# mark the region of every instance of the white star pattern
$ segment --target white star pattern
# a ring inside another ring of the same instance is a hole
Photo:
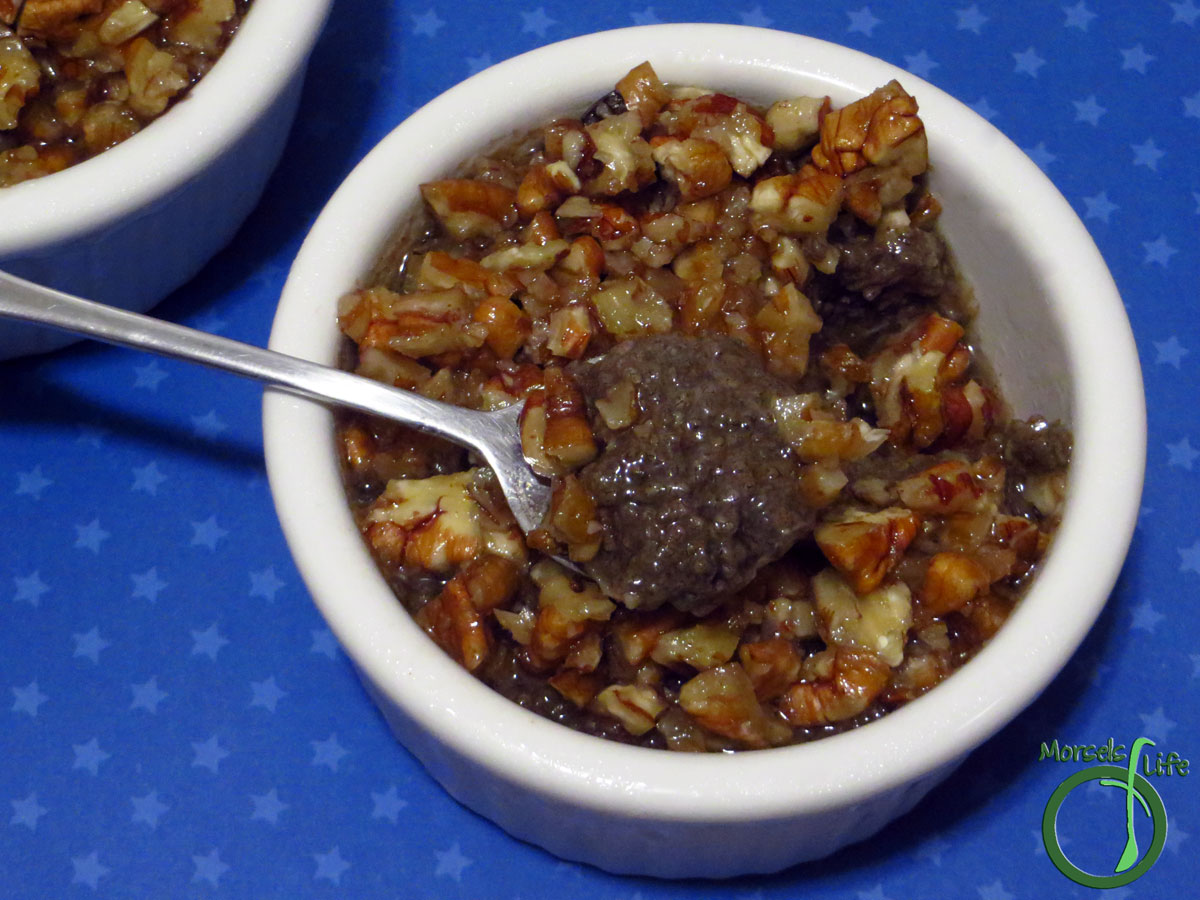
[[[1099,104],[1094,94],[1081,101],[1072,101],[1076,111],[1075,120],[1088,123],[1094,126],[1098,125],[1100,118],[1107,112],[1106,108]]]
[[[30,496],[35,500],[39,500],[43,491],[54,484],[52,480],[44,476],[40,465],[36,465],[30,471],[17,474],[17,487],[15,492],[17,496]]]
[[[1190,547],[1177,549],[1181,559],[1180,572],[1191,572],[1200,575],[1200,539],[1197,539]]]
[[[1192,0],[1183,0],[1183,2],[1172,2],[1169,4],[1173,11],[1172,23],[1181,23],[1190,27],[1194,25],[1200,15],[1200,7],[1197,7]]]
[[[100,636],[98,627],[93,627],[89,632],[71,635],[75,644],[74,657],[81,657],[89,659],[94,663],[99,663],[99,653],[112,645]]]
[[[13,712],[25,713],[32,717],[37,717],[39,707],[50,699],[39,690],[38,684],[36,680],[24,687],[13,687],[12,692],[15,699],[12,708]]]
[[[1096,219],[1108,224],[1111,214],[1118,209],[1118,205],[1110,201],[1105,191],[1102,191],[1092,197],[1084,198],[1085,210],[1085,217],[1089,219]]]
[[[1194,118],[1200,118],[1200,91],[1197,91],[1194,95],[1181,97],[1181,101],[1184,106],[1184,116]]]
[[[1180,827],[1176,817],[1168,815],[1168,824],[1165,848],[1173,854],[1178,854],[1180,847],[1191,835]]]
[[[98,887],[100,879],[110,873],[110,869],[106,867],[99,862],[98,852],[94,851],[85,856],[71,858],[73,872],[71,884],[83,884],[95,891]]]
[[[978,5],[973,4],[969,7],[955,11],[957,22],[956,29],[970,31],[977,35],[981,33],[982,26],[988,22],[989,18],[980,11]]]
[[[493,65],[493,60],[490,54],[485,53],[478,56],[472,57],[467,57],[466,61],[469,74],[475,74]]]
[[[1176,725],[1174,721],[1166,717],[1161,706],[1149,714],[1138,714],[1142,721],[1145,735],[1159,742],[1165,742],[1168,738],[1170,731],[1174,729]]]
[[[975,112],[986,120],[990,121],[996,117],[998,113],[991,105],[986,97],[982,97],[970,106]]]
[[[112,535],[100,526],[98,519],[94,519],[85,525],[76,525],[75,529],[77,537],[74,546],[79,549],[86,549],[98,555],[100,551],[100,545]]]
[[[218,849],[214,848],[207,855],[193,855],[192,860],[195,867],[192,882],[205,881],[215,888],[218,884],[219,880],[230,870],[230,866],[221,860]]]
[[[634,25],[640,26],[647,25],[661,24],[662,20],[657,15],[654,7],[650,6],[640,11],[631,13],[630,17]]]
[[[1157,58],[1146,52],[1142,44],[1137,45],[1121,52],[1123,60],[1121,69],[1128,71],[1135,71],[1141,74],[1145,74],[1147,65]]]
[[[434,874],[435,878],[444,876],[461,883],[463,871],[472,864],[472,860],[463,855],[459,843],[455,842],[450,848],[444,851],[435,851],[436,865]]]
[[[275,712],[278,701],[286,696],[286,692],[278,687],[273,676],[261,682],[251,682],[252,698],[250,702],[250,707],[259,707],[264,708],[271,712]]]
[[[132,597],[145,599],[151,603],[156,603],[159,594],[169,585],[158,576],[157,567],[152,567],[144,573],[131,575],[134,585]]]
[[[14,810],[9,825],[23,825],[31,831],[36,831],[38,820],[49,811],[39,803],[37,792],[31,792],[27,797],[21,800],[12,800],[11,805]]]
[[[98,738],[93,738],[84,744],[72,745],[75,757],[72,770],[85,770],[94,776],[98,775],[100,765],[112,756],[99,746]]]
[[[391,66],[379,57],[365,57],[356,63],[355,70],[359,81],[368,84],[377,86],[384,83],[393,71]],[[222,430],[226,427],[222,424]]]
[[[544,38],[548,28],[558,23],[546,14],[544,7],[539,7],[531,12],[521,12],[523,21],[522,32],[536,34],[540,38]]]
[[[857,32],[870,37],[875,27],[881,23],[880,19],[873,15],[869,6],[865,6],[858,10],[846,12],[851,22],[846,30],[851,33]]]
[[[946,842],[938,838],[934,838],[923,844],[917,853],[918,859],[927,860],[937,866],[941,866],[943,854],[950,850],[950,845]]]
[[[1026,50],[1021,52],[1012,54],[1015,64],[1014,71],[1034,77],[1038,77],[1038,71],[1047,62],[1037,52],[1032,46]]]
[[[206,656],[211,660],[215,660],[217,655],[222,648],[229,644],[228,640],[220,634],[217,623],[214,623],[204,630],[192,630],[191,634],[193,641],[193,645],[191,653],[193,656],[202,655]]]
[[[251,814],[251,820],[262,820],[274,825],[278,824],[279,815],[289,808],[289,804],[281,802],[276,787],[261,795],[251,795],[250,798],[253,805],[253,810]]]
[[[133,700],[130,706],[131,710],[142,709],[156,715],[158,704],[170,695],[159,689],[156,676],[143,683],[131,685]]]
[[[1162,365],[1172,365],[1176,370],[1180,368],[1181,361],[1189,353],[1188,349],[1181,344],[1176,336],[1171,336],[1168,340],[1154,343],[1156,354],[1156,363]]]
[[[328,852],[323,854],[319,853],[313,855],[316,863],[316,870],[313,879],[325,879],[335,884],[340,884],[341,877],[350,866],[350,863],[343,859],[340,853],[339,847],[335,846]]]
[[[1189,438],[1185,437],[1174,444],[1166,444],[1168,455],[1168,465],[1191,471],[1194,463],[1200,452],[1191,446]]]
[[[206,520],[199,522],[192,522],[193,536],[191,542],[191,546],[202,546],[214,551],[218,543],[230,533],[226,530],[219,526],[215,516],[211,516]]]
[[[213,735],[205,741],[191,743],[194,755],[192,767],[206,768],[216,775],[218,771],[220,763],[230,755],[230,751],[221,746],[217,735]]]
[[[22,577],[14,577],[15,590],[14,601],[27,603],[34,607],[38,607],[43,596],[50,592],[50,587],[40,578],[40,571],[35,571],[31,575]]]
[[[1150,633],[1154,632],[1159,622],[1163,619],[1164,615],[1155,611],[1148,599],[1134,609],[1132,628]]]
[[[135,492],[142,492],[152,497],[157,495],[158,488],[166,479],[159,469],[156,461],[151,461],[144,466],[133,468],[134,481],[131,490]]]
[[[1158,148],[1152,136],[1141,144],[1130,145],[1134,155],[1134,164],[1147,167],[1153,171],[1157,170],[1158,164],[1166,153]]]
[[[101,448],[105,439],[109,433],[108,429],[99,426],[83,425],[78,430],[77,443],[89,446],[95,449]]]
[[[134,388],[141,388],[155,393],[161,381],[168,377],[168,373],[162,369],[157,360],[153,359],[143,365],[134,367],[135,378],[133,384]]]
[[[856,893],[856,900],[892,900],[892,898],[885,894],[883,888],[882,883],[878,883],[870,891],[860,891]]]
[[[1043,142],[1038,142],[1038,144],[1031,148],[1025,148],[1024,152],[1044,171],[1059,158],[1058,156],[1048,150]]]
[[[340,762],[349,753],[339,743],[335,734],[331,734],[329,738],[322,741],[310,741],[314,753],[312,765],[317,766],[323,765],[327,767],[333,772],[337,772]]]
[[[143,796],[130,798],[133,809],[131,820],[136,823],[144,823],[152,830],[156,829],[159,819],[171,808],[159,800],[157,791],[151,791]]]
[[[1064,26],[1076,28],[1082,31],[1087,31],[1090,24],[1096,17],[1096,14],[1087,7],[1085,2],[1080,2],[1073,6],[1069,7],[1063,7],[1063,11],[1066,15]]]
[[[1178,251],[1167,240],[1165,235],[1160,235],[1156,240],[1142,243],[1145,254],[1144,263],[1149,264],[1156,264],[1166,267],[1170,259]]]
[[[328,628],[311,630],[311,639],[310,652],[319,654],[325,656],[330,659],[334,658],[338,650],[336,639]]]
[[[1001,882],[998,880],[986,886],[980,886],[977,890],[980,900],[1015,900],[1014,896],[1005,890]]]
[[[200,438],[213,439],[229,428],[217,415],[214,409],[202,415],[190,417],[194,434]]]
[[[434,9],[430,9],[424,13],[417,15],[411,17],[413,24],[413,33],[429,37],[434,37],[441,29],[445,24]]]
[[[757,6],[752,9],[740,14],[740,20],[743,25],[754,27],[770,27],[773,23],[773,19],[766,15],[760,6]]]
[[[250,572],[251,587],[248,596],[262,598],[272,603],[276,594],[286,584],[277,577],[273,566],[269,566],[258,572]]]
[[[218,334],[224,331],[227,325],[227,320],[215,312],[211,312],[202,316],[195,320],[193,327],[198,330],[214,334]]]
[[[400,812],[408,806],[408,802],[399,797],[396,786],[392,785],[385,791],[377,793],[371,792],[373,804],[372,819],[386,819],[393,824],[397,823]]]
[[[933,69],[939,66],[939,63],[930,58],[929,54],[923,49],[916,54],[905,56],[905,68],[922,78],[928,79]]]

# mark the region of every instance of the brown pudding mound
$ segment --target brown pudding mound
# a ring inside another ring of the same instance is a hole
[[[762,566],[782,556],[797,540],[811,533],[816,515],[801,496],[798,465],[775,425],[770,400],[792,392],[785,383],[764,371],[760,358],[731,337],[667,334],[622,343],[599,359],[576,362],[568,369],[587,397],[604,397],[626,380],[635,385],[638,416],[635,425],[613,432],[598,421],[596,432],[605,449],[578,475],[594,499],[607,536],[600,551],[585,567],[606,592],[629,608],[651,610],[667,604],[685,612],[704,614],[751,581]]]

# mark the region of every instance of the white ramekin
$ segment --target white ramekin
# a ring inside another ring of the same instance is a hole
[[[752,98],[829,94],[840,105],[896,77],[918,98],[930,140],[934,189],[945,205],[944,229],[979,297],[982,342],[1016,411],[1069,421],[1076,437],[1070,493],[1062,526],[1033,588],[1001,631],[963,670],[919,700],[863,728],[807,745],[729,755],[683,755],[622,746],[570,731],[515,706],[469,676],[427,639],[392,595],[364,547],[343,497],[329,411],[276,392],[264,402],[264,433],[271,486],[288,544],[316,603],[397,735],[456,799],[510,831],[559,855],[615,871],[666,876],[723,876],[776,870],[863,839],[910,808],[972,750],[1022,711],[1055,677],[1093,623],[1111,590],[1126,551],[1138,509],[1144,464],[1145,422],[1140,370],[1128,322],[1106,265],[1077,216],[1038,168],[989,123],[938,89],[879,60],[818,40],[765,30],[720,25],[668,25],[595,34],[548,46],[492,67],[433,100],[393,131],[353,171],[319,217],[292,267],[271,335],[273,349],[332,364],[340,340],[334,319],[337,297],[360,283],[397,224],[417,204],[417,184],[439,176],[498,136],[528,127],[564,110],[579,110],[609,89],[631,66],[647,58],[669,82],[701,84]]]
[[[308,57],[326,18],[331,0],[255,0],[226,52],[183,101],[128,141],[62,172],[0,190],[0,269],[79,296],[143,312],[189,279],[229,240],[255,205],[280,155],[295,113]],[[61,332],[4,322],[0,324],[0,359],[50,350],[78,339]]]

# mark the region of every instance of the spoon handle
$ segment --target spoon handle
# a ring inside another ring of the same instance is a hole
[[[473,447],[480,442],[471,426],[487,415],[457,407],[319,364],[56,291],[0,271],[0,316],[46,325],[110,343],[134,348],[231,372],[314,399],[331,401],[367,412],[381,415]]]
[[[491,413],[454,406],[323,365],[80,298],[29,282],[0,271],[0,316],[58,328],[99,340],[228,371],[316,400],[327,401],[391,419],[479,451],[496,472],[518,522],[526,530],[535,527],[548,501],[549,491],[533,475],[520,452],[518,424],[522,403]]]

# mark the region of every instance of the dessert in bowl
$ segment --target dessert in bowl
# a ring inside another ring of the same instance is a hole
[[[235,5],[231,0],[107,4],[82,0],[76,3],[25,3],[32,31],[22,41],[6,27],[1,47],[7,73],[0,82],[6,112],[0,184],[0,268],[29,280],[118,307],[143,312],[188,280],[226,243],[254,207],[281,154],[298,103],[307,59],[328,14],[329,0],[259,0]],[[4,323],[0,328],[0,359],[50,350],[68,344],[74,338],[32,326]],[[80,58],[58,58],[55,47],[69,44]],[[93,56],[104,75],[87,80]]]
[[[985,122],[929,85],[859,53],[793,35],[725,26],[663,26],[589,36],[538,50],[488,70],[432,102],[393,132],[351,175],[313,228],[290,275],[272,336],[272,348],[329,363],[340,359],[337,298],[372,285],[371,276],[399,226],[416,212],[419,186],[452,176],[463,160],[559,114],[580,115],[626,71],[647,59],[669,85],[698,85],[766,103],[781,97],[829,97],[837,109],[898,78],[919,101],[934,163],[928,185],[943,207],[942,228],[979,300],[975,332],[1017,417],[1037,414],[1069,424],[1077,442],[1060,526],[1030,590],[988,645],[941,685],[882,718],[808,744],[734,753],[676,754],[606,742],[539,717],[491,692],[434,644],[401,606],[373,559],[345,499],[332,416],[290,398],[271,394],[264,405],[269,473],[285,533],[310,590],[397,734],[454,796],[523,839],[615,871],[716,876],[778,869],[865,837],[907,809],[971,750],[1019,712],[1061,668],[1101,608],[1128,542],[1140,488],[1144,426],[1139,374],[1124,314],[1103,262],[1067,205],[1031,162]],[[1095,542],[1107,540],[1112,564],[1096,566]],[[573,72],[550,80],[541,72]]]

